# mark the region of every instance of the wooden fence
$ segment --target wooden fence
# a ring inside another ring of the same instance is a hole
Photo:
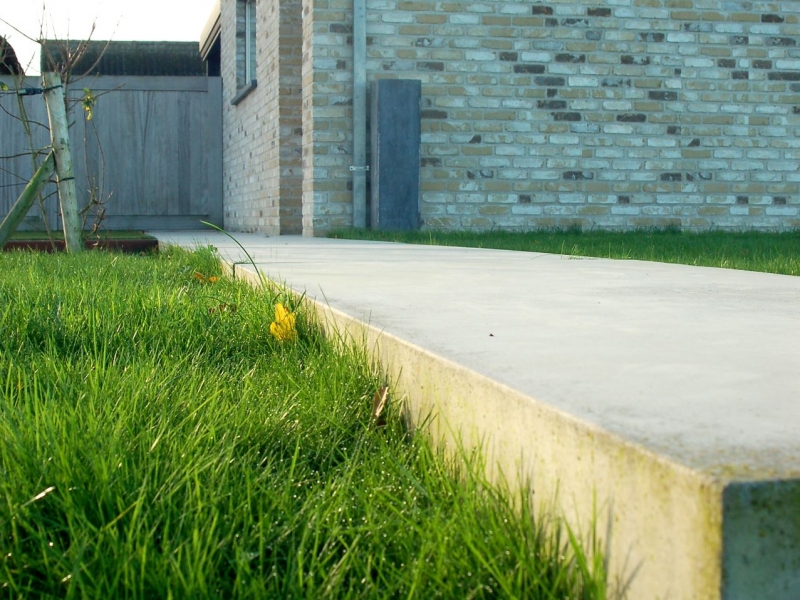
[[[108,229],[201,229],[200,220],[222,225],[222,99],[220,78],[192,77],[106,77],[87,78],[69,88],[71,104],[83,97],[86,86],[98,97],[92,120],[86,120],[80,103],[74,105],[71,114],[71,144],[80,206],[86,206],[93,196],[105,202],[105,217],[100,227]],[[20,98],[32,123],[33,148],[49,146],[46,106],[41,95],[19,97],[14,93],[0,93],[0,220],[5,216],[33,173],[29,141],[22,123],[17,118]],[[42,228],[44,217],[54,229],[61,227],[55,188],[52,184],[46,190],[45,217],[39,205],[30,210],[25,229]],[[39,88],[42,82],[37,78],[26,78],[24,86]],[[0,77],[13,91],[15,87],[12,77]]]

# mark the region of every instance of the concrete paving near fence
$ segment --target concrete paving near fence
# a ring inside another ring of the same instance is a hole
[[[388,373],[413,422],[429,417],[429,432],[447,444],[480,445],[489,458],[492,477],[532,481],[538,505],[551,504],[586,536],[593,518],[609,559],[612,593],[626,589],[630,599],[800,599],[800,277],[687,266],[478,249],[466,249],[236,233],[264,274],[311,298],[328,325],[366,345]],[[235,244],[222,234],[205,232],[155,233],[161,242],[184,245],[213,244],[236,268],[237,277],[251,277],[253,270]]]

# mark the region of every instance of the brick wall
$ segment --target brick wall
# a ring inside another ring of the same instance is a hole
[[[352,177],[348,167],[352,164],[352,41],[348,39],[352,28],[352,0],[303,0],[303,59],[302,63],[303,127],[303,232],[311,235],[352,225]]]
[[[572,226],[618,228],[678,225],[684,228],[752,228],[783,229],[800,227],[800,139],[800,2],[741,0],[562,0],[514,2],[498,1],[368,0],[368,78],[401,77],[423,80],[422,215],[424,228],[523,228]],[[351,223],[350,173],[352,76],[352,0],[303,0],[303,216],[305,233],[317,233]]]
[[[221,2],[221,61],[223,84],[223,181],[225,227],[233,231],[260,231],[268,234],[297,233],[301,231],[301,164],[300,148],[302,119],[300,101],[300,16],[299,0],[258,0],[256,11],[256,73],[257,87],[236,103],[231,103],[244,82],[242,41],[244,37],[244,11],[235,0]],[[280,45],[281,38],[292,43]]]
[[[280,4],[280,34],[278,47],[281,75],[279,90],[280,181],[279,185],[281,234],[298,234],[302,232],[302,183],[303,177],[302,154],[303,118],[302,105],[302,17],[300,0],[283,0]]]

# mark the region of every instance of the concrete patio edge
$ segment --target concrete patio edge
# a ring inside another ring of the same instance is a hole
[[[800,482],[796,479],[751,481],[697,470],[499,382],[378,327],[308,295],[305,299],[329,335],[363,346],[392,383],[392,396],[402,401],[408,422],[414,427],[422,423],[433,440],[452,452],[481,448],[491,477],[513,486],[529,481],[534,491],[533,503],[546,511],[554,508],[585,541],[595,530],[609,566],[609,596],[636,599],[795,599],[800,591]],[[262,281],[252,265],[228,264],[229,274],[255,285]],[[306,292],[277,281],[300,295]]]
[[[390,334],[315,299],[305,297],[328,334],[349,343],[362,345],[392,383],[392,397],[402,399],[404,416],[413,428],[422,423],[428,436],[452,454],[480,449],[486,459],[489,478],[514,488],[527,481],[534,489],[534,503],[543,515],[554,508],[587,542],[594,531],[609,566],[609,597],[648,598],[718,598],[720,592],[724,485],[715,479],[692,470],[536,400],[502,384]],[[250,265],[234,264],[234,277],[260,286],[260,278]],[[653,543],[653,540],[677,540],[681,543]]]

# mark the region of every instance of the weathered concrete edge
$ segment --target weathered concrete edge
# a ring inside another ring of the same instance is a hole
[[[536,506],[549,510],[553,505],[586,539],[593,526],[599,534],[609,566],[611,598],[623,594],[640,600],[675,598],[721,599],[722,563],[722,496],[724,487],[718,480],[694,471],[553,408],[515,390],[385,332],[307,295],[306,301],[330,336],[364,346],[394,385],[394,397],[403,397],[405,413],[413,426],[423,422],[431,438],[449,450],[482,448],[492,478],[502,478],[512,486],[527,480],[534,485]],[[260,286],[262,281],[249,264],[228,266],[235,277]]]

